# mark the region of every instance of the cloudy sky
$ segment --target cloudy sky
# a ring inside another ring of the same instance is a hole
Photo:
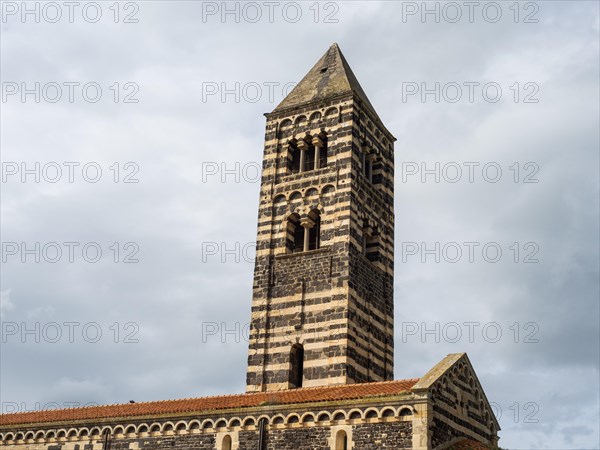
[[[599,448],[599,286],[598,273],[599,4],[593,1],[506,3],[479,2],[471,8],[463,3],[377,2],[228,3],[147,1],[123,3],[81,3],[71,11],[63,4],[30,3],[24,16],[21,2],[2,2],[1,44],[2,278],[1,404],[3,412],[69,405],[152,400],[244,392],[247,348],[243,333],[249,318],[259,185],[256,172],[263,150],[265,113],[273,109],[334,41],[338,43],[384,123],[396,137],[395,378],[419,377],[448,353],[467,351],[500,420],[502,447],[526,449]]]

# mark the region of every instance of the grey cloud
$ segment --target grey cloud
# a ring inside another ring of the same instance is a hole
[[[201,179],[203,163],[261,162],[265,112],[272,110],[281,98],[234,102],[230,95],[223,104],[218,95],[202,100],[202,83],[296,83],[332,42],[337,41],[382,119],[396,137],[396,378],[420,376],[447,353],[467,350],[490,399],[500,405],[503,448],[591,448],[598,443],[598,9],[590,2],[540,2],[539,23],[422,23],[416,19],[402,23],[400,2],[339,2],[338,23],[314,23],[308,13],[297,25],[280,20],[255,24],[201,20],[201,2],[145,2],[140,4],[139,23],[2,24],[2,81],[96,81],[105,90],[101,102],[20,103],[12,100],[2,104],[2,161],[34,162],[95,161],[105,170],[101,182],[20,183],[13,178],[2,185],[2,241],[98,241],[105,249],[113,243],[137,242],[140,249],[137,264],[114,263],[109,249],[99,262],[21,263],[12,258],[2,268],[2,320],[6,323],[98,323],[103,331],[102,339],[94,344],[77,335],[75,342],[37,343],[10,335],[2,347],[2,402],[33,404],[55,402],[110,403],[243,392],[247,342],[232,331],[249,321],[253,262],[202,258],[202,243],[246,244],[255,241],[258,183]],[[418,256],[401,261],[402,242],[433,242],[498,241],[506,252],[500,262],[421,263]],[[420,102],[416,97],[402,103],[402,82],[499,82],[505,91],[501,102]],[[421,183],[417,175],[402,182],[402,163],[470,162],[501,164],[504,174],[499,182]],[[474,342],[402,336],[402,324],[466,323],[499,323],[504,334],[500,342],[490,343],[477,334]],[[539,264],[514,264],[509,247],[514,241],[539,243]],[[109,87],[114,81],[139,83],[138,104],[113,103]],[[513,103],[509,87],[515,82],[539,83],[539,104]],[[138,184],[112,183],[110,164],[132,161],[139,165]],[[513,183],[510,164],[532,161],[539,165],[538,184]],[[536,322],[538,343],[523,343],[526,322]],[[525,403],[536,403],[538,423],[524,422]],[[226,330],[203,338],[203,325],[225,323]],[[137,324],[136,343],[124,343],[129,321]],[[511,324],[520,324],[519,343],[515,343]],[[511,407],[516,403],[521,414],[516,421]],[[118,323],[118,343],[111,325]]]

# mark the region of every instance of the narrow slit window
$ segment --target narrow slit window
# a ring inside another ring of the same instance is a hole
[[[295,344],[292,348],[290,352],[290,369],[289,380],[290,388],[298,388],[302,387],[303,381],[303,373],[304,351],[303,346],[299,344]]]

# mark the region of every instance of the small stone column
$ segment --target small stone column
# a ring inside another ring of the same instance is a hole
[[[316,170],[320,168],[320,155],[321,149],[324,145],[322,140],[317,136],[315,136],[312,141],[313,146],[314,144],[315,150],[314,170]]]
[[[372,183],[373,179],[373,162],[375,159],[375,155],[373,154],[366,155],[367,165],[366,171],[367,169],[366,175],[369,182]]]
[[[363,138],[361,138],[360,145],[361,168],[362,175],[367,176],[367,156],[369,153],[369,143]]]
[[[306,171],[305,163],[306,159],[306,152],[308,148],[308,144],[303,140],[299,140],[301,141],[298,141],[297,146],[300,151],[300,165],[299,172],[302,172],[301,173]]]
[[[315,222],[311,219],[307,217],[307,218],[301,220],[301,224],[304,228],[304,237],[303,250],[304,252],[309,251],[310,237],[310,229],[311,229],[315,226]]]

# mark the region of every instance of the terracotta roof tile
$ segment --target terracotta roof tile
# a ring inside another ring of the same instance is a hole
[[[492,447],[470,439],[465,438],[453,444],[448,450],[488,450]]]
[[[0,426],[51,422],[99,419],[184,413],[258,406],[265,404],[289,404],[356,399],[372,396],[380,396],[393,395],[409,390],[417,383],[418,379],[402,380],[334,386],[295,389],[275,392],[254,393],[147,402],[85,407],[56,410],[49,410],[18,413],[0,414]]]

